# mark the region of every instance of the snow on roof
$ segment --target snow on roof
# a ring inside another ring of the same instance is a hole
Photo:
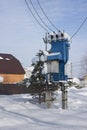
[[[0,56],[0,60],[2,60],[4,58]]]

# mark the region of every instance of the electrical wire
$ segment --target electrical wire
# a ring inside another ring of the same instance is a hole
[[[87,18],[87,16],[76,31],[71,37],[71,39],[77,34],[84,24],[86,22]]]
[[[52,22],[46,14],[39,1],[40,0],[37,0],[37,2],[40,8],[47,19],[52,26],[58,31],[58,29]]]
[[[25,3],[28,9],[34,18],[41,27],[42,27],[47,33],[48,31],[39,21],[35,16],[30,7],[27,1],[28,0],[25,0]]]
[[[44,25],[51,31],[53,32],[53,30],[43,21],[41,17],[38,13],[33,4],[31,0],[30,1],[30,2],[35,12]]]

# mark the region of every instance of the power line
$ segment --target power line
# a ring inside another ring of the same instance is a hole
[[[87,20],[87,16],[76,31],[71,37],[71,39],[77,34],[86,21]]]
[[[58,29],[52,22],[48,17],[45,12],[40,3],[39,0],[37,0],[37,2],[40,8],[47,19],[52,26],[58,31]]]
[[[31,13],[34,18],[41,27],[47,32],[49,31],[38,21],[38,20],[35,16],[30,7],[27,1],[28,0],[25,0],[25,3],[28,9]]]
[[[53,30],[43,21],[41,17],[38,13],[33,4],[31,0],[30,1],[30,2],[35,12],[44,25],[51,31],[53,32]]]

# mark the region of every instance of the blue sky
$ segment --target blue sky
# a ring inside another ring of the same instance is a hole
[[[45,35],[46,31],[41,28],[32,16],[27,7],[25,3],[25,0],[0,0],[0,53],[8,53],[12,54],[17,58],[19,59],[23,66],[30,66],[31,64],[32,59],[38,51],[40,49],[44,49],[45,48],[44,43],[42,39]],[[73,34],[87,16],[87,0],[61,0],[39,0],[48,17],[58,29],[63,30],[69,34],[71,37]],[[70,49],[70,61],[72,62],[73,68],[73,74],[78,76],[80,67],[80,62],[83,56],[86,54],[87,50],[87,21],[86,21],[82,28],[72,40],[71,46]],[[37,3],[37,0],[32,0],[33,3],[39,14],[49,27],[51,27],[55,32],[55,30],[47,20],[45,16],[42,13]],[[26,1],[28,2],[30,6],[30,4],[29,0]]]

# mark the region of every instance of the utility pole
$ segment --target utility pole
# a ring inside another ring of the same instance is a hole
[[[61,86],[62,96],[62,109],[67,109],[68,105],[67,104],[67,92],[68,94],[67,90],[67,86],[65,85],[66,84],[61,82]]]

